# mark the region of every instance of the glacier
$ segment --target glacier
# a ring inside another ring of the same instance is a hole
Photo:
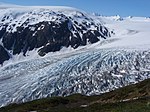
[[[36,56],[36,51],[29,51],[27,56],[24,58],[22,58],[22,54],[16,55],[11,59],[5,62],[3,66],[0,69],[0,107],[8,105],[12,103],[20,103],[42,98],[54,96],[65,96],[76,93],[79,93],[87,95],[92,95],[99,94],[111,91],[118,88],[126,86],[131,84],[136,83],[145,79],[150,78],[150,40],[149,36],[150,34],[149,30],[150,26],[150,19],[142,17],[126,17],[119,20],[117,15],[112,17],[96,16],[96,20],[102,21],[104,25],[113,30],[114,33],[111,38],[105,39],[107,40],[102,40],[94,44],[89,44],[85,46],[80,47],[76,49],[68,48],[64,48],[59,51],[49,53],[43,57]]]
[[[75,93],[79,93],[87,95],[91,95],[103,93],[108,92],[117,88],[121,87],[141,81],[145,79],[150,78],[150,50],[142,51],[136,50],[132,51],[123,49],[118,50],[118,49],[104,49],[100,50],[86,51],[81,53],[63,56],[46,57],[46,58],[31,60],[14,64],[1,68],[0,71],[0,101],[1,106],[7,105],[11,103],[19,103],[33,100],[45,97],[52,96],[66,96]]]

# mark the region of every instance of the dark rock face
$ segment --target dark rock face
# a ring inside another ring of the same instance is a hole
[[[1,65],[4,61],[9,59],[10,57],[6,50],[0,45],[0,63]]]
[[[53,52],[58,51],[64,46],[67,47],[72,46],[70,47],[76,48],[87,44],[87,40],[90,43],[94,43],[99,41],[98,37],[106,38],[105,37],[105,35],[99,34],[101,33],[96,30],[90,30],[83,34],[82,38],[77,31],[74,35],[73,35],[71,31],[69,30],[68,25],[69,21],[67,19],[65,22],[58,24],[57,24],[50,22],[42,22],[32,26],[30,26],[24,29],[21,27],[20,26],[17,30],[17,32],[11,33],[8,32],[4,33],[2,42],[3,42],[5,48],[6,48],[9,50],[13,50],[13,55],[18,54],[21,52],[23,52],[25,56],[27,50],[33,50],[34,48],[38,48],[42,47],[42,48],[38,50],[39,54],[43,56],[45,54],[49,52]],[[35,32],[30,30],[30,27],[34,27],[37,32],[35,34]],[[80,29],[79,32],[82,32],[83,29]],[[38,29],[38,28],[43,28],[39,30]],[[73,26],[70,27],[73,29]]]
[[[100,38],[104,38],[105,39],[110,36],[109,30],[100,24],[101,23],[97,24],[91,21],[89,17],[88,19],[84,14],[80,13],[79,12],[80,16],[74,16],[77,18],[82,18],[82,22],[75,21],[73,18],[63,14],[58,14],[54,12],[49,13],[50,18],[52,13],[55,18],[55,21],[44,21],[38,22],[35,24],[30,24],[31,21],[37,19],[32,16],[44,16],[48,13],[44,13],[40,14],[34,14],[23,22],[17,24],[18,20],[15,20],[16,24],[10,22],[12,21],[11,19],[9,24],[4,22],[8,20],[5,17],[5,20],[1,20],[3,24],[0,24],[0,38],[2,41],[4,48],[12,51],[12,55],[20,54],[22,51],[24,56],[26,56],[26,52],[38,48],[38,51],[37,51],[40,56],[44,56],[46,53],[51,52],[59,51],[62,47],[68,47],[70,46],[75,49],[81,46],[87,45],[89,43],[93,43],[98,42]],[[3,61],[9,57],[7,55],[7,57],[3,59]],[[30,11],[29,15],[34,12]],[[17,30],[13,31],[12,31],[15,27],[16,29]]]

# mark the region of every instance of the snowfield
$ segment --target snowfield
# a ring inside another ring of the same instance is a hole
[[[107,92],[115,89],[121,87],[131,84],[136,83],[145,79],[150,78],[150,19],[142,17],[129,17],[118,19],[118,16],[111,17],[107,17],[95,16],[95,20],[103,21],[104,25],[113,30],[114,33],[111,38],[89,45],[75,49],[69,48],[64,48],[60,51],[54,53],[50,53],[43,57],[38,57],[34,51],[28,52],[28,56],[26,58],[22,58],[22,55],[17,55],[5,63],[0,69],[0,106],[4,106],[13,103],[18,103],[30,101],[36,99],[42,98],[50,96],[64,96],[69,95],[75,93],[80,93],[88,95],[99,94]]]
[[[145,48],[143,49],[148,48],[146,49],[150,48],[150,39],[149,35],[150,29],[149,31],[150,25],[150,18],[140,17],[133,17],[131,18],[127,17],[122,19],[124,20],[121,20],[115,21],[110,18],[112,17],[103,17],[103,21],[105,21],[107,27],[111,28],[112,30],[113,28],[115,33],[114,38],[118,39],[118,41],[112,43],[108,45],[108,44],[102,47],[102,48],[115,47],[124,47],[141,48]]]

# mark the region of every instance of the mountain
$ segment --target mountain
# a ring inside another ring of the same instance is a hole
[[[3,112],[9,111],[10,112],[22,112],[33,111],[42,112],[46,111],[51,112],[73,112],[71,111],[78,112],[103,112],[107,112],[111,111],[118,112],[123,112],[127,111],[132,112],[149,112],[150,106],[150,78],[139,83],[124,87],[101,95],[93,96],[85,96],[80,94],[76,94],[65,97],[58,97],[46,98],[25,103],[21,104],[12,104],[8,106],[1,108],[0,111]]]
[[[1,38],[1,49],[4,53],[0,56],[4,56],[8,61],[5,61],[0,69],[0,106],[5,106],[12,103],[19,103],[31,101],[37,99],[54,96],[67,96],[72,94],[79,93],[86,95],[97,95],[111,91],[116,89],[122,87],[150,78],[150,41],[149,37],[150,19],[142,17],[128,17],[122,18],[118,16],[109,17],[99,16],[93,16],[82,11],[78,11],[77,9],[65,7],[42,7],[38,6],[32,7],[15,6],[15,8],[6,8],[1,10],[0,17],[5,17],[2,15],[11,15],[7,20],[7,16],[2,23],[9,24],[5,30],[5,25],[1,32],[5,32]],[[67,21],[69,16],[72,18],[69,25],[73,27],[68,27]],[[46,37],[48,36],[50,30],[51,36],[47,41]],[[34,38],[33,31],[38,32]],[[69,39],[66,37],[73,34]],[[85,27],[85,31],[80,27]],[[51,26],[54,22],[54,28]],[[12,23],[10,18],[13,18]],[[77,34],[81,35],[78,38]],[[107,37],[111,34],[110,38]],[[55,27],[57,23],[58,27]],[[58,39],[57,36],[61,36]],[[85,37],[85,39],[80,37]],[[84,22],[86,21],[85,26]]]
[[[68,47],[70,46],[75,49],[76,48],[80,46],[84,46],[88,44],[97,42],[101,39],[105,39],[108,37],[110,37],[110,33],[106,27],[104,27],[101,21],[93,16],[91,16],[84,12],[76,9],[75,8],[65,7],[53,7],[55,6],[47,7],[49,6],[42,7],[20,6],[0,4],[0,41],[0,46],[2,50],[5,50],[5,52],[2,52],[0,56],[0,64],[1,64],[6,60],[7,60],[15,55],[21,54],[22,52],[23,56],[27,56],[27,52],[35,50],[40,56],[44,56],[45,55],[49,52],[53,52],[58,51],[64,47]],[[2,57],[6,55],[7,57]]]

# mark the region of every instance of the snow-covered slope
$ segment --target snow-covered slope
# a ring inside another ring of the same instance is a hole
[[[141,81],[145,79],[150,78],[150,40],[149,36],[150,22],[149,18],[140,18],[134,17],[118,19],[118,15],[117,17],[94,17],[96,21],[100,21],[104,23],[104,25],[113,30],[114,34],[110,39],[102,40],[94,44],[89,44],[85,46],[79,47],[76,49],[68,48],[64,48],[54,53],[48,53],[46,56],[42,57],[35,56],[34,58],[27,58],[24,60],[19,60],[16,58],[12,58],[15,60],[10,60],[5,62],[4,66],[0,68],[0,105],[3,106],[7,105],[11,103],[17,103],[24,102],[45,97],[50,96],[55,96],[59,95],[62,96],[69,95],[75,93],[80,93],[88,95],[99,94],[110,91],[117,88]],[[34,50],[29,53],[33,54]]]
[[[149,37],[150,32],[149,27],[150,29],[150,18],[142,17],[127,17],[120,20],[116,19],[115,18],[115,17],[101,17],[101,19],[103,18],[103,20],[106,24],[106,26],[114,30],[115,36],[114,34],[114,39],[117,39],[118,41],[112,43],[108,45],[108,43],[105,47],[104,45],[103,48],[106,47],[106,48],[111,47],[137,47],[142,48],[140,47],[146,48],[150,48],[150,35]],[[116,17],[117,19],[118,17],[118,16]]]

